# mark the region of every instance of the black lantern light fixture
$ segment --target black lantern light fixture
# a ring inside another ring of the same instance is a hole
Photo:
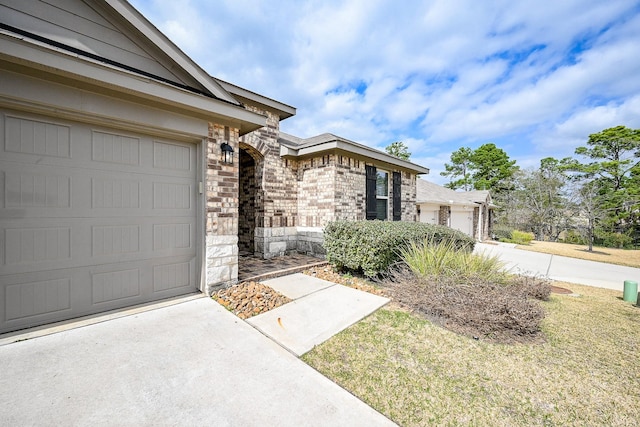
[[[223,142],[221,145],[221,149],[222,153],[221,158],[223,163],[229,164],[233,164],[233,159],[234,149],[227,142]]]

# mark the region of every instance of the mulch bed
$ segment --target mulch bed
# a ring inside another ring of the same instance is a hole
[[[573,294],[573,291],[572,291],[568,289],[552,285],[551,286],[551,293],[558,294],[568,295],[569,294]]]
[[[388,297],[388,296],[383,289],[375,287],[369,282],[363,278],[339,274],[330,266],[319,266],[321,267],[316,267],[305,270],[303,273],[320,279],[336,283],[380,296]]]
[[[292,301],[291,299],[281,294],[268,286],[256,281],[247,281],[218,291],[213,294],[212,298],[242,319],[247,319],[251,317],[271,310]],[[307,269],[303,273],[320,279],[329,281],[381,296],[390,297],[389,293],[383,289],[376,287],[363,278],[340,274],[330,266],[320,266]],[[572,294],[572,290],[551,285],[551,292],[555,294]]]

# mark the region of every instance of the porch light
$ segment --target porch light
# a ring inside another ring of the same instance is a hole
[[[223,163],[229,164],[233,164],[233,155],[234,151],[232,147],[226,142],[221,143],[222,159]]]

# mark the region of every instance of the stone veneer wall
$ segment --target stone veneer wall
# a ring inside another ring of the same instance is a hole
[[[215,287],[231,284],[237,282],[238,270],[238,176],[238,160],[230,165],[222,163],[220,145],[225,139],[238,154],[238,129],[225,127],[217,124],[210,124],[206,150],[206,163],[207,167],[205,187],[206,197],[206,231],[205,246],[206,284],[205,293],[210,294]]]

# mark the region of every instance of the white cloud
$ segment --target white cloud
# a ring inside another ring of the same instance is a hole
[[[536,2],[454,0],[414,1],[372,0],[280,2],[276,4],[254,0],[227,0],[216,2],[204,0],[131,0],[134,5],[212,75],[297,107],[298,114],[282,123],[283,130],[304,137],[329,132],[380,148],[395,140],[409,141],[414,161],[422,161],[437,174],[454,149],[494,141],[521,163],[535,164],[541,156],[571,154],[577,143],[584,143],[586,135],[616,124],[640,127],[637,117],[640,89],[640,11],[636,2],[628,0],[543,0]]]

